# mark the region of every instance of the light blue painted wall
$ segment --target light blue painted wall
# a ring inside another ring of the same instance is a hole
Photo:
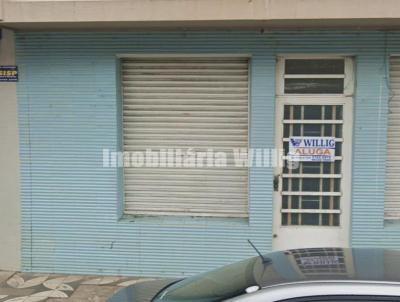
[[[279,53],[337,53],[357,56],[353,168],[352,242],[356,247],[361,245],[400,247],[400,227],[384,227],[383,212],[383,187],[386,136],[387,101],[386,56],[391,52],[400,51],[400,35],[395,33],[371,32],[269,32],[262,34],[254,31],[240,32],[220,32],[138,33],[17,33],[17,59],[20,72],[18,87],[21,151],[22,245],[22,262],[24,271],[157,276],[172,276],[196,273],[255,254],[245,241],[251,238],[262,251],[271,250],[272,224],[272,168],[253,168],[250,173],[250,221],[215,219],[175,219],[167,218],[118,221],[118,170],[102,168],[102,148],[117,150],[118,140],[116,54],[147,53],[240,53],[251,54],[251,120],[250,147],[273,147],[274,135],[275,56]]]

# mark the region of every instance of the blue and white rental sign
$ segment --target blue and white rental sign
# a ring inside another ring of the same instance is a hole
[[[302,136],[298,136],[294,137],[289,137],[289,151],[286,158],[290,161],[311,162],[333,162],[335,159],[335,137],[324,137]]]

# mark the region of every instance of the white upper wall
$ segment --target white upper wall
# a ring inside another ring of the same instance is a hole
[[[52,25],[59,28],[82,28],[87,26],[95,28],[105,28],[110,26],[119,28],[144,27],[162,27],[166,26],[185,27],[230,27],[234,26],[243,27],[261,26],[270,27],[335,27],[352,26],[375,27],[395,27],[400,25],[400,0],[248,0],[0,0],[3,2],[2,9],[2,19],[4,24],[14,28],[33,29],[48,29]]]

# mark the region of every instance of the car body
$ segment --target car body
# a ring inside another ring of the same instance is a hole
[[[142,283],[125,288],[110,298],[109,302],[130,302],[143,301],[166,302],[192,301],[203,302],[213,301],[274,302],[280,301],[301,302],[316,301],[320,302],[357,301],[400,301],[400,251],[372,248],[309,248],[275,252],[251,258],[205,273],[184,279],[164,279]]]

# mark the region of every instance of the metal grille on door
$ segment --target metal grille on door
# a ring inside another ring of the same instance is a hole
[[[283,170],[282,179],[281,220],[283,225],[305,225],[328,226],[340,226],[341,179],[341,170],[343,135],[343,105],[284,105],[283,136],[282,145],[286,155],[289,150],[289,138],[293,136],[316,136],[335,137],[336,142],[335,155],[335,161],[331,162],[296,162],[297,166],[285,164]]]

